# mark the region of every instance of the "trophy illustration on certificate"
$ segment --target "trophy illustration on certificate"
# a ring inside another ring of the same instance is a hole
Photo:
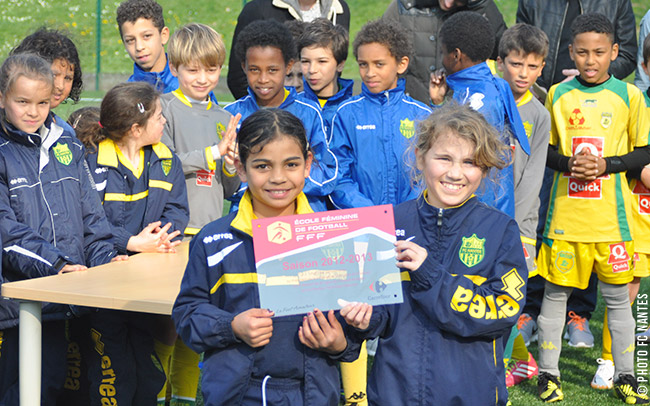
[[[400,270],[395,265],[395,230],[392,206],[383,205],[362,208],[253,220],[253,238],[261,307],[271,309],[279,316],[307,313],[315,308],[325,311],[340,308],[343,302],[364,302],[374,305],[399,303],[403,301]]]

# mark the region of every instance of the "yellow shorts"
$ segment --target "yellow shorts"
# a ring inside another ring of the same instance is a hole
[[[596,272],[599,280],[611,284],[628,284],[633,278],[633,259],[634,245],[633,241],[610,243],[586,243],[557,240],[545,240],[540,249],[537,262],[539,274],[547,280],[557,285],[583,289],[587,288],[591,273]],[[550,241],[551,245],[546,244]]]
[[[633,276],[641,278],[650,276],[650,270],[648,267],[650,254],[638,253],[634,253],[634,260],[635,264]]]

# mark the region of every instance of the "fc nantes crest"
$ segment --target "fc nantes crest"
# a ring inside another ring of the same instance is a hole
[[[459,250],[459,257],[462,262],[468,267],[472,267],[478,264],[483,260],[485,253],[485,238],[482,239],[478,238],[476,234],[474,234],[470,237],[462,237],[462,242],[461,246]]]
[[[61,163],[66,166],[71,163],[73,159],[73,155],[67,144],[57,143],[53,148],[53,152],[56,159]]]
[[[226,129],[224,125],[222,123],[218,122],[216,126],[218,138],[221,139],[223,138],[223,133],[225,133]]]
[[[400,125],[399,129],[401,133],[405,138],[409,139],[413,137],[415,133],[415,131],[414,120],[410,120],[407,118],[403,120],[400,120]]]
[[[172,160],[168,159],[161,161],[161,165],[163,170],[164,175],[167,176],[169,173],[171,169],[172,165]]]

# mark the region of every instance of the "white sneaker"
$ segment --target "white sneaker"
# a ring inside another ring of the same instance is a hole
[[[600,357],[597,361],[599,365],[597,370],[591,382],[591,387],[595,389],[599,389],[604,390],[613,388],[613,379],[615,371],[614,363],[610,360],[605,360]]]

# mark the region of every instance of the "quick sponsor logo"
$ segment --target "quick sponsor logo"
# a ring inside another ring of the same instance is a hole
[[[650,196],[646,195],[639,195],[638,197],[639,209],[639,213],[643,215],[647,215],[650,214]]]
[[[629,266],[630,256],[627,251],[624,242],[619,242],[621,243],[609,244],[610,254],[608,258],[608,262],[612,267],[613,273],[616,273],[628,271],[630,268]]]
[[[572,177],[568,174],[563,175],[569,178],[567,186],[567,194],[570,198],[587,199],[602,199],[602,183],[603,179],[609,179],[609,175],[602,176],[592,181],[583,181]],[[572,155],[583,153],[587,153],[594,156],[603,157],[604,149],[604,137],[572,137]],[[584,118],[581,119],[584,123]],[[575,119],[579,122],[581,120]]]
[[[568,180],[568,196],[572,198],[591,199],[601,199],[602,195],[602,179],[596,179],[592,181],[581,181],[571,177]]]

